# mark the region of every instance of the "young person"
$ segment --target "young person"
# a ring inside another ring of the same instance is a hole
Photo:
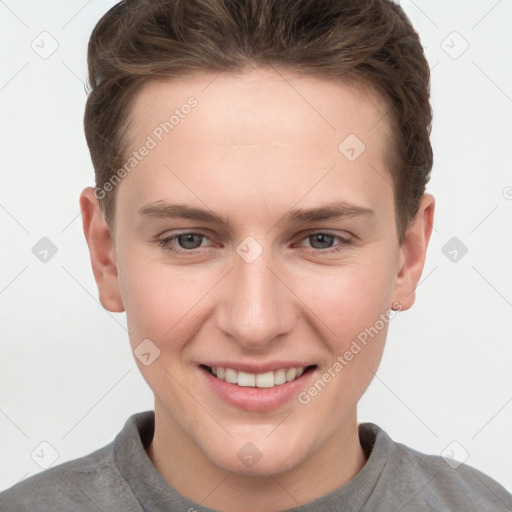
[[[85,112],[85,132],[96,174],[96,186],[82,192],[83,223],[101,303],[110,312],[126,311],[132,349],[140,369],[155,395],[155,410],[133,415],[112,443],[87,456],[53,468],[21,482],[1,495],[1,510],[104,511],[176,510],[271,511],[295,509],[317,511],[512,510],[512,497],[492,479],[465,465],[453,468],[440,457],[424,455],[395,442],[378,425],[357,423],[357,405],[379,365],[390,319],[413,304],[432,228],[435,199],[424,191],[431,170],[429,69],[417,34],[399,6],[387,0],[179,0],[125,1],[114,6],[97,24],[89,44],[90,93]]]

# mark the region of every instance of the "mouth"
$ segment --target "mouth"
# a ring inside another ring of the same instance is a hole
[[[297,380],[302,376],[315,369],[316,365],[282,368],[261,373],[252,373],[244,371],[238,371],[232,368],[202,365],[200,366],[218,379],[240,387],[251,388],[276,388]]]

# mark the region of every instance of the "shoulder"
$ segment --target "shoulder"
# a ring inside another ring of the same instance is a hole
[[[436,455],[427,455],[394,441],[378,426],[371,424],[362,424],[363,429],[367,429],[374,434],[374,446],[380,445],[380,450],[387,452],[385,468],[381,476],[381,500],[388,501],[396,506],[398,497],[404,512],[411,510],[445,511],[462,510],[466,512],[486,510],[501,511],[512,511],[512,495],[503,487],[487,475],[470,466]]]
[[[512,497],[509,492],[494,480],[478,470],[464,463],[459,465],[455,461],[445,460],[442,456],[427,455],[400,444],[397,444],[400,457],[408,471],[409,478],[422,483],[423,487],[421,495],[441,510],[460,510],[471,511],[492,510],[496,512],[501,511],[512,511]]]
[[[113,445],[112,443],[88,455],[59,465],[28,478],[0,493],[0,510],[8,512],[27,512],[90,511],[96,512],[105,510],[114,511],[138,511],[142,510],[130,489],[117,468],[113,455]]]

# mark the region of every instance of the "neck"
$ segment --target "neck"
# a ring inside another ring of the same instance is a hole
[[[204,506],[227,512],[243,510],[247,512],[276,511],[300,506],[330,493],[347,483],[360,471],[366,461],[363,451],[360,445],[357,426],[356,411],[334,435],[310,457],[288,471],[277,475],[259,476],[251,476],[234,473],[217,466],[203,453],[189,436],[155,402],[155,430],[152,443],[147,449],[147,454],[164,479],[177,491],[191,500]]]

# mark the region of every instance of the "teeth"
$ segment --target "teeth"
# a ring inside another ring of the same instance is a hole
[[[277,385],[284,384],[286,381],[286,372],[284,369],[280,369],[274,372],[274,384]]]
[[[296,368],[290,368],[286,370],[286,378],[287,382],[294,380],[296,378],[296,374],[297,374]]]
[[[254,387],[256,384],[256,375],[254,374],[249,373],[240,371],[240,372],[236,372],[234,369],[235,374],[237,373],[237,379],[236,383],[240,386],[247,387]]]
[[[275,384],[274,372],[270,371],[265,373],[255,375],[256,386],[260,388],[269,388],[274,386]]]
[[[232,384],[236,384],[243,387],[248,387],[269,388],[289,382],[301,376],[304,372],[304,367],[283,369],[257,374],[239,371],[229,368],[215,367],[211,367],[210,370],[213,375],[220,379]]]
[[[238,383],[237,382],[237,373],[235,370],[228,368],[226,368],[225,371],[225,381],[234,384]]]

